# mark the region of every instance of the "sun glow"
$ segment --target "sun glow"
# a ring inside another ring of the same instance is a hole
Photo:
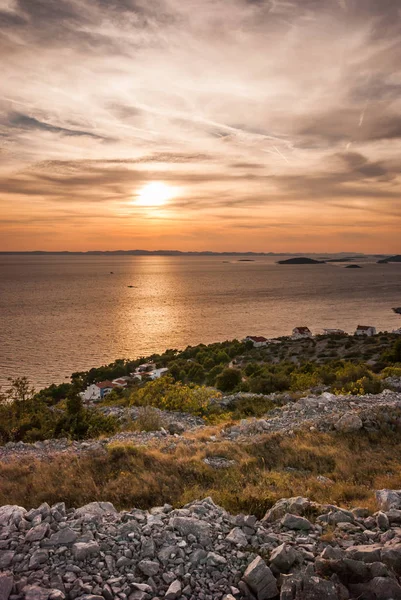
[[[135,203],[137,206],[150,207],[158,207],[163,206],[174,197],[175,193],[174,188],[162,182],[151,182],[153,183],[146,184],[138,193]]]

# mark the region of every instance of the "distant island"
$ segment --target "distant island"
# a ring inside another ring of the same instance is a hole
[[[351,264],[344,267],[347,269],[360,269],[363,268],[359,265],[355,264]]]
[[[321,261],[313,259],[306,257],[295,257],[289,259],[278,261],[277,264],[284,264],[297,265],[308,264],[306,265],[313,264],[325,264],[325,261]]]
[[[378,261],[379,264],[396,263],[401,263],[401,255],[396,255],[394,256],[382,259]]]

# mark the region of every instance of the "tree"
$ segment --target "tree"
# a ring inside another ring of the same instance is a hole
[[[221,374],[216,378],[216,387],[224,392],[232,391],[240,384],[242,377],[241,371],[238,369],[228,368],[223,370]]]

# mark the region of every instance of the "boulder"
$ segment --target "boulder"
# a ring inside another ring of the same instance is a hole
[[[382,489],[376,491],[376,500],[381,511],[387,512],[392,509],[401,509],[401,490]]]
[[[352,546],[345,551],[346,556],[353,559],[367,563],[381,562],[381,546],[376,544],[371,545],[366,545]]]
[[[368,598],[374,600],[401,600],[401,586],[394,579],[387,577],[375,577],[369,582],[361,584],[350,584],[349,588],[353,594],[359,598]]]
[[[357,414],[353,413],[345,413],[334,425],[336,430],[344,433],[358,431],[363,427],[363,422]]]
[[[278,572],[284,573],[288,572],[296,561],[298,557],[297,553],[292,547],[285,543],[284,543],[279,546],[273,550],[270,556],[270,566],[275,568]]]
[[[69,527],[64,527],[66,528],[61,529],[53,534],[47,540],[47,538],[42,541],[42,546],[48,547],[55,546],[67,546],[72,544],[78,539],[78,534]]]
[[[347,600],[349,596],[346,589],[341,584],[337,584],[332,581],[328,581],[312,574],[306,573],[302,573],[304,574],[283,576],[283,580],[281,588],[280,600]]]
[[[31,528],[27,533],[25,537],[25,541],[30,543],[33,542],[42,540],[47,534],[50,528],[48,523],[41,523],[35,527]]]
[[[194,518],[188,517],[173,517],[170,521],[170,525],[175,529],[179,531],[180,534],[184,536],[193,535],[201,541],[207,542],[209,540],[211,527],[207,522],[199,520]]]
[[[298,530],[303,530],[308,531],[314,528],[313,527],[312,523],[307,519],[303,517],[288,513],[286,513],[281,521],[281,525],[287,529]]]
[[[88,515],[98,517],[102,517],[109,514],[117,514],[117,511],[111,502],[92,502],[80,508],[76,509],[75,514],[78,517],[84,517]]]
[[[245,547],[248,545],[248,541],[246,536],[240,527],[235,527],[237,528],[232,529],[228,535],[227,534],[226,540],[240,547]]]
[[[270,523],[278,520],[282,518],[288,512],[295,515],[303,515],[310,506],[310,502],[307,498],[301,497],[293,497],[291,498],[284,498],[275,503],[273,507],[268,510],[262,520],[262,522]]]
[[[258,600],[267,600],[274,598],[278,595],[278,590],[276,580],[271,570],[260,556],[257,556],[248,566],[243,576],[243,580],[255,595]]]
[[[21,519],[22,519],[26,512],[24,508],[17,505],[6,505],[1,507],[0,508],[0,527],[5,527],[10,525],[19,523]]]

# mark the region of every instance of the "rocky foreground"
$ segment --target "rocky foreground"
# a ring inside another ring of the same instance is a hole
[[[331,505],[320,505],[301,497],[281,500],[270,509],[261,522],[249,515],[231,515],[207,498],[176,510],[168,505],[147,511],[136,509],[120,513],[108,502],[94,502],[78,509],[67,509],[62,502],[53,506],[46,504],[29,511],[17,506],[0,507],[0,600],[158,600],[230,600],[244,598],[251,600],[397,600],[401,599],[401,491],[381,490],[376,493],[379,511],[372,515],[360,508],[350,511]]]

